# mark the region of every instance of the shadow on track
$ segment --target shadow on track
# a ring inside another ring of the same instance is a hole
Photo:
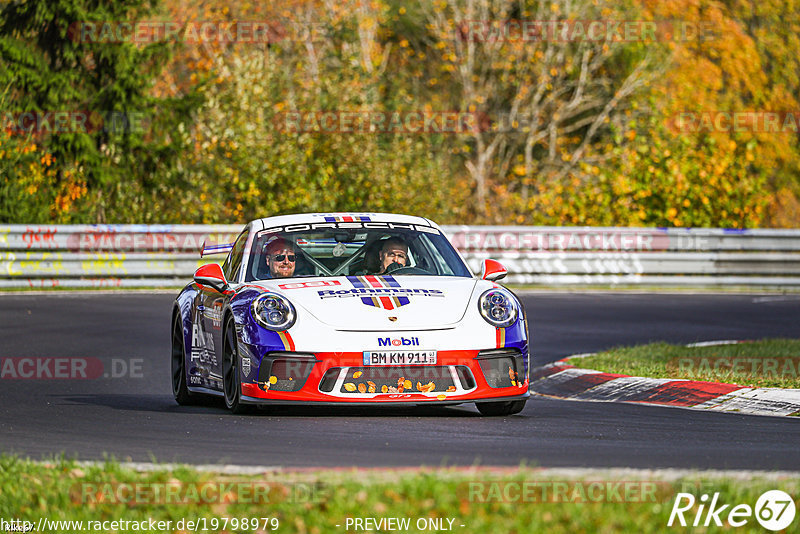
[[[241,417],[273,417],[277,416],[294,417],[433,417],[442,418],[449,417],[462,418],[483,417],[477,411],[469,410],[469,404],[457,406],[422,406],[402,407],[380,406],[357,407],[341,406],[283,406],[279,405],[254,407],[252,412]],[[98,406],[127,411],[185,414],[228,415],[228,411],[224,406],[223,400],[211,397],[199,397],[193,406],[178,406],[171,397],[163,395],[109,394],[79,394],[77,395],[51,395],[55,404],[74,404]]]

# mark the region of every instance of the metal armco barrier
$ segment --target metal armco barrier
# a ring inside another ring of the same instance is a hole
[[[98,287],[113,288],[136,287],[175,287],[189,282],[195,270],[202,265],[224,260],[224,256],[212,256],[201,259],[199,253],[204,243],[215,244],[233,242],[244,225],[0,225],[0,287],[41,288],[70,287]]]
[[[444,230],[475,272],[480,272],[481,260],[492,257],[501,261],[509,271],[508,282],[514,284],[569,285],[742,286],[757,287],[800,287],[800,230],[755,230],[589,227],[444,226]],[[0,225],[0,287],[40,288],[61,287],[175,287],[188,282],[197,267],[213,261],[222,261],[222,256],[200,259],[199,251],[203,243],[216,244],[233,242],[243,225]]]

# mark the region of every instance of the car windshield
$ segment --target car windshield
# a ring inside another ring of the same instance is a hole
[[[315,225],[293,225],[269,229],[258,232],[253,242],[246,274],[247,281],[275,278],[353,276],[380,274],[453,276],[472,277],[471,273],[449,242],[438,229],[426,226],[384,223],[381,228],[319,228]],[[374,227],[382,223],[373,223]]]

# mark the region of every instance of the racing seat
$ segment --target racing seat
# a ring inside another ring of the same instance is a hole
[[[380,262],[379,253],[382,247],[384,240],[380,239],[373,242],[366,246],[364,250],[364,258],[350,267],[350,272],[359,276],[377,273],[380,269]]]

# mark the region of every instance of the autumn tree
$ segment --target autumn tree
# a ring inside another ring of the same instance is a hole
[[[174,127],[186,118],[190,103],[186,100],[155,99],[149,91],[169,54],[171,43],[164,41],[141,45],[125,40],[92,38],[75,29],[87,24],[117,24],[145,19],[154,13],[154,2],[143,0],[99,4],[88,0],[53,0],[5,3],[0,10],[0,86],[4,90],[3,110],[12,130],[23,130],[17,117],[27,112],[51,121],[51,114],[60,113],[67,118],[67,126],[45,130],[35,127],[29,133],[36,136],[35,142],[51,155],[52,181],[47,187],[65,192],[51,207],[50,216],[65,223],[86,218],[102,222],[115,222],[135,217],[142,221],[163,217],[157,206],[176,178],[176,166],[181,149]]]
[[[442,57],[441,66],[454,107],[466,111],[476,111],[486,118],[482,127],[474,130],[465,164],[475,186],[475,205],[482,220],[500,220],[505,214],[489,211],[487,201],[491,185],[500,185],[524,200],[529,196],[531,185],[543,181],[552,187],[560,183],[571,173],[582,173],[604,157],[592,149],[595,142],[609,133],[608,124],[630,110],[630,97],[644,86],[656,68],[654,57],[642,44],[625,42],[624,36],[613,33],[607,38],[605,29],[599,39],[591,37],[582,25],[587,21],[612,21],[625,16],[610,4],[598,6],[590,2],[504,2],[489,0],[449,0],[434,3],[425,14],[430,35],[429,50]],[[505,181],[513,165],[512,182]]]

